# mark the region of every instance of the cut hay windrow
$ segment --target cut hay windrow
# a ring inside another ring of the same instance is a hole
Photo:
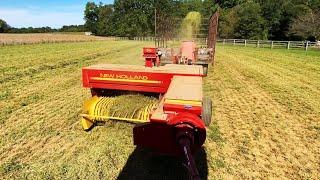
[[[136,122],[144,122],[148,121],[150,112],[158,106],[158,99],[154,97],[142,95],[143,94],[123,94],[125,95],[120,95],[109,97],[100,97],[98,101],[94,106],[94,110],[93,114],[89,114],[90,118],[96,121],[104,121],[113,119],[118,120]]]
[[[142,111],[148,111],[149,108],[155,107],[158,102],[158,99],[153,97],[146,96],[139,94],[131,94],[127,95],[123,95],[115,97],[112,105],[109,112],[109,115],[113,117],[121,117],[135,119],[139,119],[144,112]]]

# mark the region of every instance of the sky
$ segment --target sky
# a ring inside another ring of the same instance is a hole
[[[40,27],[47,26],[55,28],[59,28],[65,25],[75,25],[84,24],[83,16],[85,5],[88,1],[88,0],[0,0],[0,18],[6,21],[10,26],[19,28],[24,27]],[[89,0],[99,3],[100,1],[106,4],[110,4],[113,3],[113,0]]]

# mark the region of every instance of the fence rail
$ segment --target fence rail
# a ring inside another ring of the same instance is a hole
[[[217,39],[217,43],[224,45],[242,46],[247,47],[267,48],[274,49],[302,49],[306,51],[311,50],[320,50],[320,42],[300,41],[282,41],[260,40],[256,40],[236,39]],[[146,41],[155,41],[155,37],[135,37],[131,38],[127,37],[104,37],[100,39],[87,39],[65,40],[60,40],[44,39],[36,41],[29,41],[31,42],[21,40],[17,41],[18,40],[7,41],[9,40],[0,39],[0,46],[13,45],[33,44],[50,43],[73,42],[99,41],[108,40],[112,40],[116,41],[123,40]],[[207,46],[208,38],[196,38],[195,40],[199,46]],[[165,39],[165,41],[178,42],[184,40],[180,38],[172,38],[170,39]]]
[[[255,40],[235,39],[219,39],[218,38],[217,43],[224,45],[228,45],[227,44],[236,46],[253,47],[263,48],[278,49],[299,49],[307,51],[310,50],[320,50],[320,43],[307,41],[281,41],[261,40]],[[155,41],[155,37],[134,37],[133,40],[140,41]],[[201,44],[206,45],[207,43],[207,38],[196,38],[195,40],[200,46]],[[167,39],[167,41],[178,42],[182,40],[183,39],[177,38],[170,38],[172,39]]]
[[[217,43],[224,45],[229,44],[236,46],[255,47],[262,48],[281,49],[302,49],[306,51],[310,50],[311,49],[315,49],[320,50],[320,43],[307,41],[281,41],[261,40],[255,40],[235,39],[220,39],[216,41],[219,42]]]

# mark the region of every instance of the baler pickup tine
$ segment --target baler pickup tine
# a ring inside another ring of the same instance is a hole
[[[102,121],[105,120],[105,121],[114,120],[129,122],[134,123],[143,123],[147,122],[145,120],[137,119],[123,118],[119,117],[105,116],[93,116],[85,114],[81,114],[80,116],[84,118],[86,118],[92,120],[96,120],[98,119]]]
[[[148,116],[153,108],[158,103],[154,103],[154,101],[143,101],[145,105],[138,107],[134,109],[130,112],[122,111],[122,106],[121,101],[117,101],[118,96],[106,97],[99,97],[95,96],[88,100],[82,114],[81,113],[82,120],[82,124],[85,130],[89,130],[96,122],[100,122],[112,120],[129,122],[134,123],[144,123],[149,121],[149,116]]]

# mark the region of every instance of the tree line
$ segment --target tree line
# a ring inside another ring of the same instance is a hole
[[[320,40],[320,0],[115,0],[113,4],[108,4],[89,2],[85,5],[84,15],[85,25],[78,25],[65,26],[60,29],[56,29],[48,27],[36,28],[15,28],[11,27],[4,21],[0,19],[0,32],[15,33],[31,33],[54,32],[78,32],[91,31],[93,34],[101,36],[124,36],[128,37],[141,36],[153,36],[156,30],[160,36],[168,35],[172,36],[175,29],[181,28],[178,26],[189,11],[196,11],[201,13],[205,23],[215,11],[219,10],[220,14],[219,25],[219,37],[224,38],[285,40]],[[157,28],[155,28],[155,16],[157,20]],[[153,12],[157,8],[157,13]]]
[[[182,19],[189,11],[197,11],[201,13],[204,18],[209,18],[218,8],[220,12],[219,31],[219,38],[259,39],[286,40],[320,40],[320,0],[215,0],[156,0],[152,1],[148,0],[115,0],[113,4],[97,4],[93,2],[87,2],[85,9],[85,28],[97,35],[108,36],[125,36],[129,37],[138,36],[154,36],[155,16],[154,9],[157,8],[158,18],[162,16],[158,22],[165,30],[170,31],[170,27],[175,28],[177,23],[176,19]]]
[[[66,25],[61,28],[57,28],[45,27],[33,28],[35,27],[19,28],[11,27],[7,22],[1,19],[0,20],[0,33],[44,33],[63,32],[85,32],[86,30],[84,26],[85,25]]]
[[[93,33],[97,35],[110,36],[125,36],[129,37],[140,36],[153,36],[155,32],[155,17],[157,17],[157,27],[158,33],[170,30],[175,27],[177,20],[178,19],[182,20],[189,11],[197,11],[201,13],[204,18],[209,18],[213,12],[218,8],[213,0],[115,0],[113,4],[102,4],[104,3],[97,4],[93,2],[87,2],[84,13],[85,15],[85,27]],[[158,11],[155,13],[155,8]]]
[[[259,39],[284,40],[320,40],[320,0],[226,0],[221,2],[221,15],[219,27],[220,37],[225,38]]]

